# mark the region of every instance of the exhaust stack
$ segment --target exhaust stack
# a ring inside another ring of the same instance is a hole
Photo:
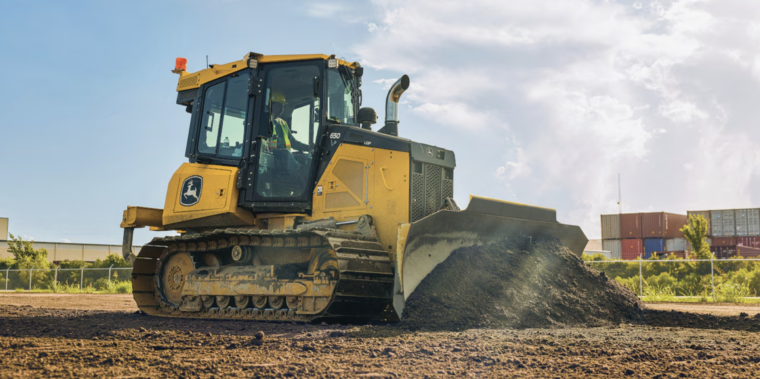
[[[410,80],[407,75],[404,75],[394,83],[389,90],[386,101],[385,124],[378,132],[394,136],[398,136],[398,123],[400,122],[398,116],[398,105],[401,95],[409,88]]]

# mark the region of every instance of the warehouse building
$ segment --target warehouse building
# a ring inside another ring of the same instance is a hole
[[[48,260],[53,263],[57,263],[68,260],[68,261],[79,260],[87,262],[93,262],[98,259],[105,259],[110,254],[122,255],[122,245],[110,245],[79,243],[47,242],[35,241],[33,245],[35,249],[43,248],[48,251]],[[0,218],[0,259],[11,257],[13,256],[8,249],[9,227],[9,218]],[[140,249],[140,246],[135,246],[132,251],[136,256]]]

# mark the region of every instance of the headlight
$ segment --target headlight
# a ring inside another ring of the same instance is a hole
[[[248,62],[248,67],[252,69],[258,68],[257,67],[258,61],[255,59],[249,59]]]
[[[328,68],[338,68],[338,63],[337,59],[333,58],[329,58],[331,59],[328,59]]]

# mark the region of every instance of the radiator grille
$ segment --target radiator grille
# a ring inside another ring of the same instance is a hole
[[[412,186],[411,213],[411,220],[414,221],[421,219],[425,216],[425,205],[423,200],[425,191],[424,190],[424,175],[420,173],[412,173],[412,181],[411,188]]]
[[[444,167],[425,163],[413,163],[422,169],[413,170],[411,188],[411,221],[416,221],[440,210],[443,206],[446,197],[453,197],[453,180],[451,170],[445,171]]]

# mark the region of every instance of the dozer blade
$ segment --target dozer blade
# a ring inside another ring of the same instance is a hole
[[[425,277],[439,264],[447,259],[454,250],[464,247],[480,246],[503,241],[525,241],[543,239],[556,239],[575,254],[580,256],[588,241],[580,227],[558,223],[556,219],[556,211],[552,209],[472,196],[467,209],[460,211],[440,211],[424,218],[409,225],[402,261],[398,262],[396,279],[394,289],[394,308],[401,319],[405,302]]]

